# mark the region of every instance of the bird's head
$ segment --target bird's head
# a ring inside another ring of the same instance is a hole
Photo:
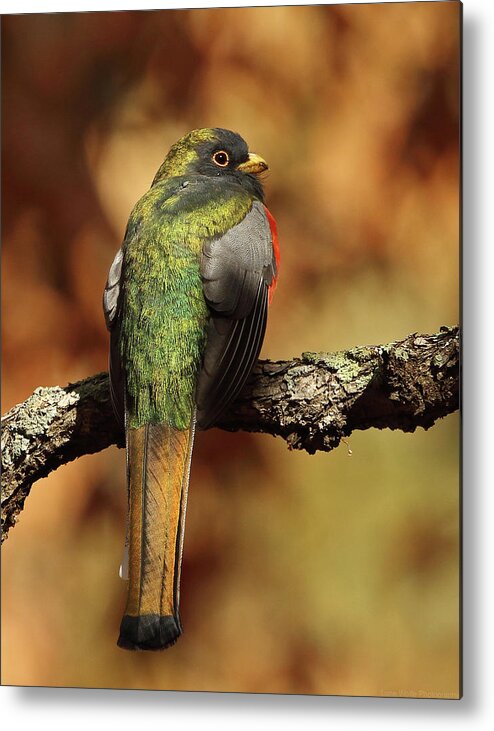
[[[246,142],[240,135],[229,130],[218,128],[205,128],[191,131],[172,146],[167,156],[158,171],[153,181],[153,185],[165,179],[173,177],[196,174],[214,178],[229,178],[246,187],[257,197],[263,199],[263,190],[259,175],[268,169],[267,163],[258,154],[250,153]]]

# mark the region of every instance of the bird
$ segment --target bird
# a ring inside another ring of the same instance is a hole
[[[172,145],[149,188],[131,211],[123,241],[110,268],[102,301],[109,338],[110,395],[115,415],[125,435],[128,500],[127,536],[128,568],[128,594],[117,645],[127,650],[162,650],[174,644],[183,631],[179,610],[181,569],[190,468],[195,431],[213,426],[242,389],[257,360],[265,336],[268,308],[277,284],[280,258],[276,221],[266,206],[262,175],[269,167],[263,158],[250,150],[240,134],[223,128],[194,129]]]

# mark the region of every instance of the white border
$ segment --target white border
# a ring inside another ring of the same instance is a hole
[[[494,80],[494,2],[490,0],[465,0],[464,71],[464,340],[464,486],[465,670],[464,700],[458,701],[221,694],[20,688],[1,688],[1,718],[5,728],[20,727],[59,729],[120,728],[130,725],[143,729],[183,729],[192,724],[201,729],[243,729],[281,727],[287,731],[294,729],[363,728],[370,730],[432,728],[436,731],[464,726],[473,730],[490,727],[494,720],[494,603],[493,599],[494,487],[492,464],[492,424],[494,412],[492,380],[492,361],[481,344],[492,340],[492,296],[494,272],[494,196],[488,173],[494,169]],[[65,2],[2,0],[2,13],[224,6],[248,5],[244,2],[193,2],[185,3],[105,1]],[[253,2],[252,5],[277,5],[273,2]]]
[[[75,0],[71,2],[54,0],[3,0],[1,7],[2,14],[11,13],[69,12],[114,10],[186,8],[225,7],[258,6],[294,5],[317,5],[332,4],[318,1],[307,3],[295,0],[286,0],[286,2],[276,2],[276,0],[254,0],[247,2],[240,0],[220,0],[216,2],[209,0],[190,0],[190,2],[169,2],[146,0],[139,2],[132,0]],[[347,0],[347,4],[363,4],[362,0]],[[490,0],[483,0],[474,4],[487,4]],[[403,0],[382,0],[382,2],[398,2]],[[424,2],[430,2],[438,0],[420,0]],[[467,0],[467,4],[473,4],[473,0]]]

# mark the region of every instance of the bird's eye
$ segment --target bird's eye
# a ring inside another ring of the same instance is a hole
[[[214,163],[220,167],[226,167],[229,163],[229,156],[227,152],[222,150],[214,153],[212,157]]]

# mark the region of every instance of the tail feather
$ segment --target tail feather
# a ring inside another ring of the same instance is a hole
[[[120,629],[119,646],[129,649],[163,649],[173,644],[182,632],[179,614],[179,592],[184,528],[190,465],[194,434],[194,421],[188,430],[177,430],[165,424],[147,424],[137,429],[129,428],[127,434],[129,501],[129,584],[127,605]]]

